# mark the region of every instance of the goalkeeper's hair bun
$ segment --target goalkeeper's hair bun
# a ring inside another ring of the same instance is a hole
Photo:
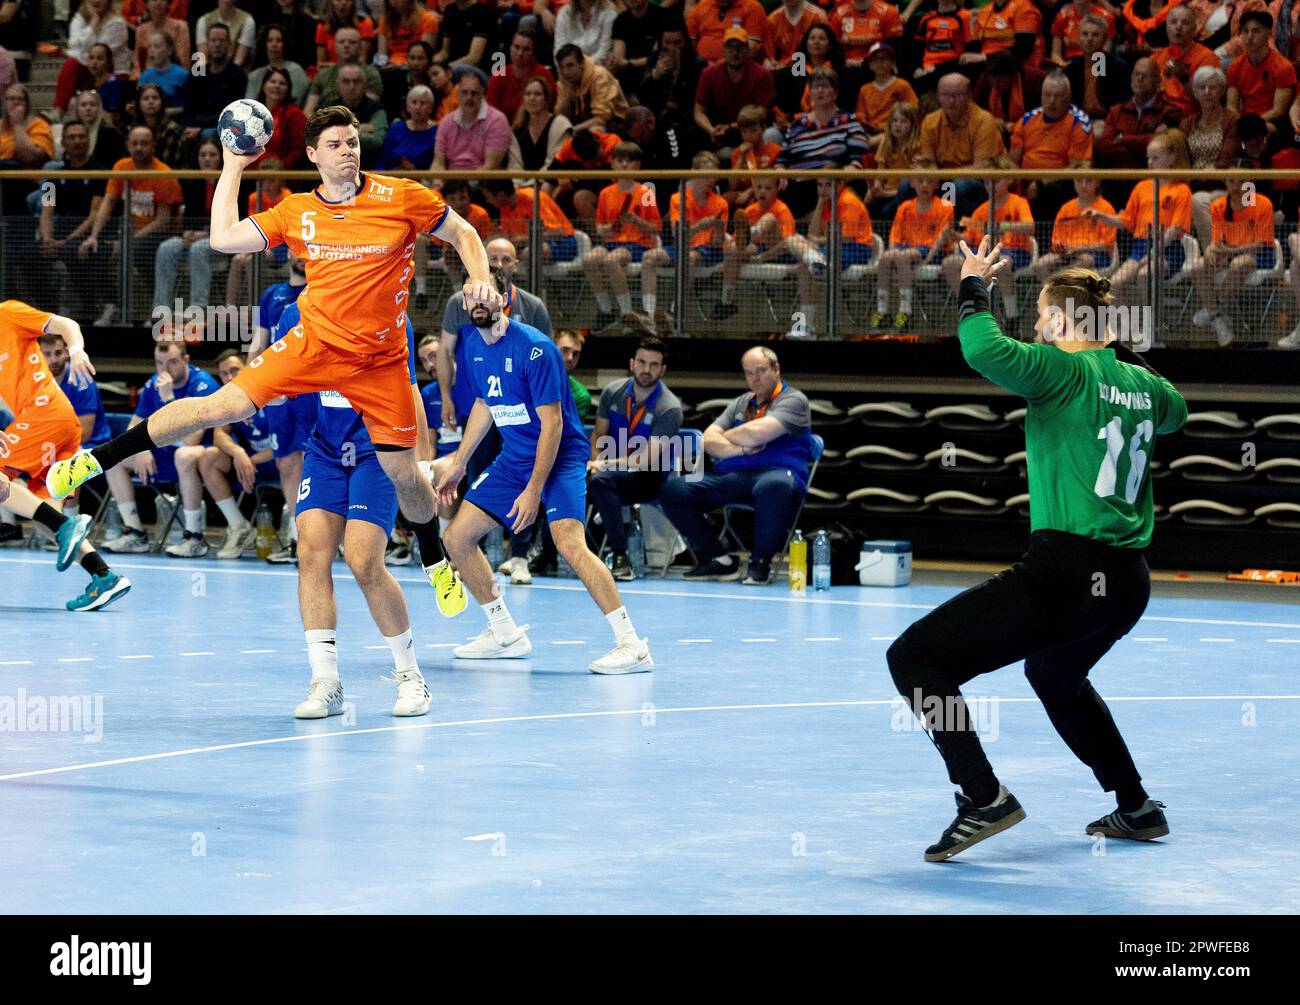
[[[1112,298],[1110,280],[1089,269],[1079,268],[1067,268],[1052,274],[1047,280],[1045,287],[1050,302],[1063,307],[1067,299],[1079,306],[1096,307],[1108,304]]]
[[[1094,277],[1090,276],[1087,285],[1090,292],[1100,299],[1104,298],[1109,295],[1111,287],[1110,279],[1098,276]]]

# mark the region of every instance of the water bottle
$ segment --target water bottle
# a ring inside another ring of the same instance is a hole
[[[110,500],[104,515],[102,540],[106,541],[115,539],[121,536],[123,532],[123,524],[116,500]]]
[[[256,538],[256,555],[259,560],[267,560],[276,550],[276,536],[271,513],[264,501],[258,507],[254,517],[254,522]]]
[[[796,530],[789,546],[789,587],[791,592],[799,594],[805,593],[807,582],[807,543],[800,530]]]
[[[628,527],[627,542],[627,552],[634,576],[639,579],[645,576],[646,556],[643,530],[638,516],[634,513]]]
[[[498,525],[490,530],[485,541],[485,551],[488,562],[494,574],[504,561],[504,532],[502,527]]]
[[[824,530],[819,530],[813,540],[813,582],[814,590],[819,592],[829,590],[831,583],[831,549],[829,537]]]

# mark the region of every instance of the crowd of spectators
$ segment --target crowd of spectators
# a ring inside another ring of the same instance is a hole
[[[608,169],[620,144],[635,144],[642,169],[687,169],[702,151],[726,167],[807,171],[827,167],[885,168],[851,185],[895,255],[881,293],[905,289],[904,261],[941,262],[989,199],[983,182],[960,180],[940,194],[954,220],[934,233],[938,245],[910,245],[896,214],[919,195],[907,174],[917,164],[946,168],[991,166],[1002,156],[1019,168],[1146,168],[1154,138],[1172,133],[1175,160],[1203,168],[1300,166],[1300,106],[1295,62],[1300,53],[1300,6],[1283,0],[1127,0],[992,0],[976,6],[955,0],[507,0],[76,0],[52,109],[33,109],[19,82],[6,89],[0,164],[32,168],[68,159],[55,143],[58,127],[81,121],[90,130],[90,157],[79,164],[129,171],[128,138],[138,128],[152,132],[152,160],[169,168],[196,167],[222,107],[240,95],[260,98],[277,125],[269,156],[287,169],[304,167],[303,124],[316,108],[336,103],[350,107],[361,122],[363,167],[379,169]],[[788,243],[786,213],[805,235],[821,201],[815,179],[785,181],[757,215],[758,187],[734,181],[720,186],[722,223],[701,246],[742,265],[752,259],[817,263]],[[598,207],[604,184],[591,181],[543,185],[567,219],[605,245],[612,262],[641,261],[633,246],[661,247],[671,233],[611,236],[599,230]],[[1052,235],[1060,213],[1077,195],[1071,182],[1025,182],[1008,193],[1029,202],[1042,256],[1075,257],[1070,244]],[[1236,227],[1215,237],[1213,207],[1230,199],[1223,185],[1198,181],[1192,186],[1191,219],[1162,214],[1166,245],[1194,233],[1203,249],[1235,242]],[[1114,242],[1121,257],[1141,252],[1123,279],[1141,278],[1151,236],[1149,215],[1137,204]],[[1279,225],[1291,226],[1300,207],[1300,185],[1262,183]],[[597,300],[625,297],[602,259],[587,267]],[[1113,208],[1141,199],[1133,182],[1107,182],[1099,194]],[[489,213],[496,233],[509,226],[483,186],[475,184],[469,198]],[[0,43],[31,7],[0,2]],[[170,217],[157,224],[165,238],[178,224]],[[1231,340],[1224,320],[1216,326],[1220,341]]]

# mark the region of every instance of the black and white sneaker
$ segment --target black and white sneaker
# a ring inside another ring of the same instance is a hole
[[[724,555],[698,564],[683,575],[683,579],[688,580],[709,581],[734,581],[740,578],[741,573],[739,561],[731,555]]]
[[[1169,827],[1163,811],[1165,804],[1148,798],[1139,809],[1130,813],[1117,810],[1089,824],[1086,828],[1086,834],[1091,835],[1101,834],[1109,837],[1141,841],[1149,841],[1169,834]]]
[[[624,552],[616,552],[613,556],[611,571],[614,579],[618,581],[633,581],[636,577],[629,556]]]
[[[744,585],[768,585],[771,581],[771,571],[770,562],[757,559],[750,557],[748,572],[744,580]]]
[[[954,821],[944,832],[939,842],[927,848],[924,857],[925,861],[934,862],[943,861],[956,855],[973,845],[1004,830],[1025,819],[1026,813],[1016,799],[1005,787],[1000,785],[997,799],[990,805],[983,807],[975,807],[970,799],[962,793],[955,794],[958,812]]]

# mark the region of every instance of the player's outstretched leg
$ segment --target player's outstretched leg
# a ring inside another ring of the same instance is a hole
[[[394,658],[394,678],[385,678],[398,684],[398,695],[393,710],[394,716],[420,716],[428,712],[431,696],[417,663],[407,607],[401,588],[386,566],[384,559],[389,530],[375,523],[357,519],[349,519],[344,534],[344,557],[366,599],[371,615],[389,647]]]
[[[338,667],[336,639],[337,611],[331,571],[332,563],[343,537],[346,521],[343,515],[322,509],[311,509],[298,513],[299,557],[298,572],[299,600],[311,674],[308,697],[294,708],[295,718],[314,719],[343,714],[344,694]]]
[[[654,667],[647,641],[638,637],[630,619],[609,569],[587,546],[583,524],[579,519],[567,518],[551,521],[550,528],[557,550],[569,563],[605,616],[614,634],[615,646],[610,652],[589,664],[588,671],[599,674],[621,674],[647,672]]]
[[[443,540],[449,556],[470,592],[482,607],[488,623],[486,630],[468,643],[453,650],[455,657],[463,659],[487,659],[520,658],[529,654],[532,648],[524,627],[517,626],[510,614],[496,584],[491,566],[477,544],[497,523],[495,518],[467,500],[463,500]]]
[[[139,453],[175,443],[191,433],[241,420],[253,414],[257,410],[242,389],[231,382],[210,396],[175,399],[149,417],[106,443],[78,453],[68,460],[61,460],[52,465],[46,477],[46,487],[53,499],[63,499],[87,480],[114,467],[127,458]]]
[[[396,450],[377,444],[377,456],[384,471],[397,493],[399,508],[412,527],[420,547],[422,565],[435,591],[438,609],[445,617],[454,617],[462,613],[467,604],[465,589],[456,569],[447,561],[440,535],[436,499],[431,483],[440,469],[437,462],[424,468],[416,460],[414,449]]]

